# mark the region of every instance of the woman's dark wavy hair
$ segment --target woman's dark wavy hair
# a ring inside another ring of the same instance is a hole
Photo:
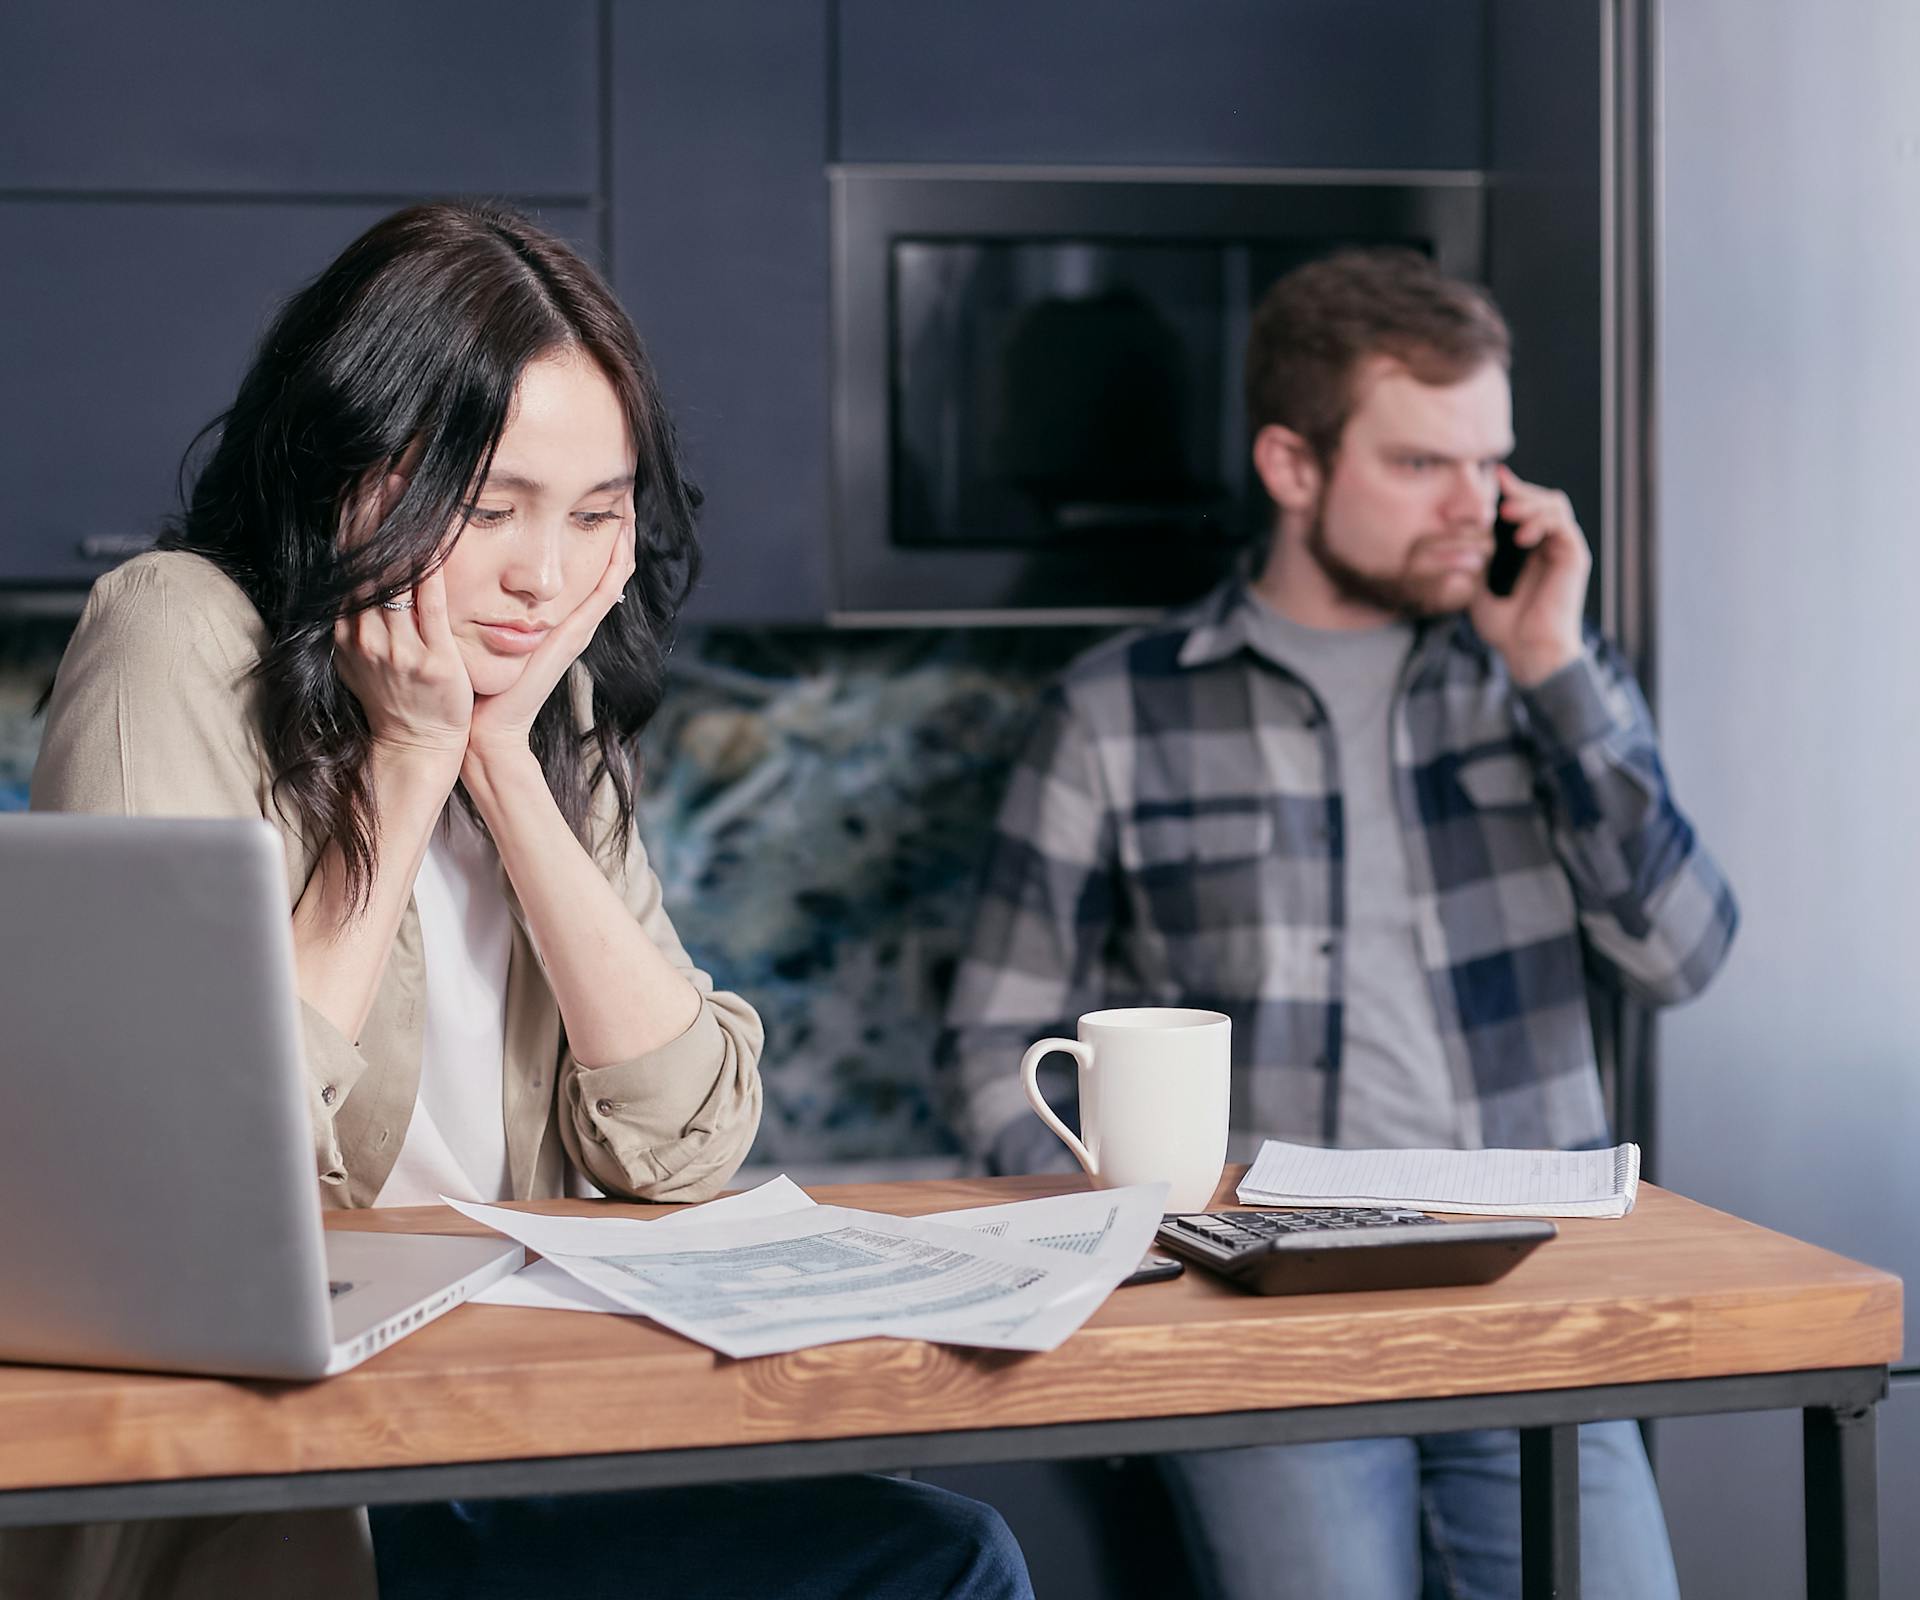
[[[374,869],[374,799],[367,768],[370,729],[332,662],[334,621],[409,591],[445,559],[464,507],[488,470],[527,364],[559,350],[583,351],[609,380],[624,412],[636,455],[636,571],[580,660],[592,680],[592,731],[579,732],[564,677],[532,724],[531,745],[564,817],[588,848],[591,792],[604,777],[616,795],[618,839],[633,822],[637,736],[661,701],[672,626],[699,568],[694,520],[701,496],[684,475],[658,385],[632,324],[601,277],[568,246],[511,210],[487,203],[434,203],[403,210],[374,225],[283,308],[266,335],[230,409],[200,434],[217,440],[160,547],[194,552],[216,563],[244,590],[264,619],[269,641],[257,671],[264,740],[277,804],[292,811],[315,846],[341,845],[351,899],[362,903]],[[343,547],[341,529],[410,451],[406,488],[364,541]]]

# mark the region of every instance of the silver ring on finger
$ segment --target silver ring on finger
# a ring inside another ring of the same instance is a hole
[[[404,612],[414,609],[414,599],[409,596],[401,596],[381,602],[382,608],[393,612]]]

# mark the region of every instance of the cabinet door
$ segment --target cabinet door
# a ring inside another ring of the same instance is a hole
[[[1588,588],[1593,611],[1613,574],[1599,571],[1603,418],[1602,340],[1605,240],[1602,230],[1602,37],[1599,27],[1569,27],[1563,8],[1543,6],[1536,0],[1489,0],[1487,33],[1488,205],[1486,280],[1511,326],[1516,354],[1512,377],[1518,472],[1567,492],[1595,550],[1596,568]]]
[[[1478,168],[1481,163],[1481,4],[1472,0],[1222,0],[1196,7],[1153,0],[978,0],[948,5],[905,5],[896,0],[841,0],[838,31],[839,159],[846,161],[1232,165],[1373,168]]]
[[[15,310],[0,321],[0,472],[9,486],[7,515],[0,529],[0,581],[81,586],[146,540],[177,505],[176,476],[182,453],[198,428],[229,404],[257,340],[281,299],[313,275],[389,206],[48,201],[0,202],[0,303]],[[592,233],[591,209],[554,207],[541,214],[547,225],[580,241]]]
[[[374,0],[246,0],[168,0],[63,0],[0,7],[0,189],[382,196],[455,192],[590,197],[598,174],[595,6],[592,0],[410,0],[397,6]]]
[[[828,282],[826,6],[816,0],[655,0],[615,9],[612,57],[613,275],[655,361],[693,473],[708,497],[702,520],[708,567],[688,615],[711,621],[819,621],[827,610]]]

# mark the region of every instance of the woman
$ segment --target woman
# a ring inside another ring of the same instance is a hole
[[[414,207],[377,224],[288,305],[268,332],[177,524],[159,545],[97,583],[57,677],[31,801],[45,809],[268,817],[284,836],[318,1175],[327,1202],[342,1206],[553,1197],[580,1183],[639,1200],[699,1200],[715,1193],[743,1159],[759,1121],[761,1028],[752,1008],[690,965],[634,827],[635,738],[660,700],[671,625],[696,571],[694,508],[654,379],[629,322],[599,277],[561,242],[497,207]],[[1024,1566],[995,1514],[959,1497],[886,1478],[373,1513],[372,1540],[382,1594],[1026,1594]],[[240,1582],[263,1594],[370,1592],[373,1573],[358,1515],[42,1532],[0,1548],[0,1578],[31,1569],[45,1592],[201,1594]]]

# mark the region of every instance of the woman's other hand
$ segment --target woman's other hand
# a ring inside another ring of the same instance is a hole
[[[542,706],[591,641],[601,621],[623,597],[625,586],[636,568],[633,524],[627,523],[610,545],[607,565],[595,586],[569,615],[551,629],[513,685],[498,694],[479,697],[473,704],[466,756],[467,769],[495,760],[522,758],[528,754],[530,729]]]

